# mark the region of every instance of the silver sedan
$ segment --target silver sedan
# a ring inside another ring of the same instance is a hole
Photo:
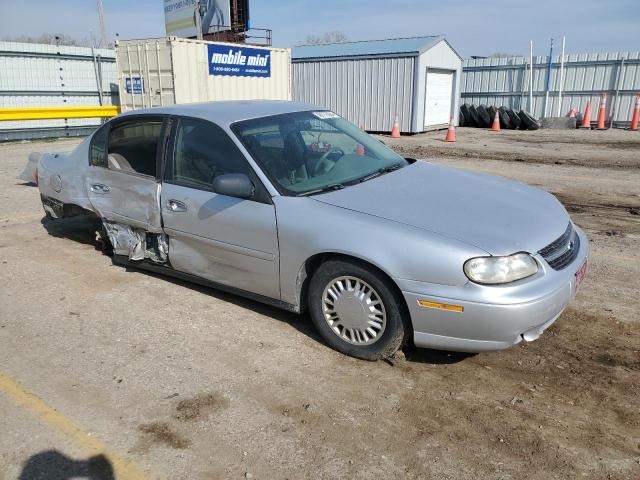
[[[38,160],[37,177],[45,211],[54,219],[80,214],[94,216],[103,240],[116,263],[154,271],[237,293],[296,312],[307,311],[326,344],[347,355],[373,360],[392,354],[408,340],[420,347],[473,352],[501,349],[538,338],[558,317],[573,298],[586,271],[588,240],[553,195],[524,184],[402,157],[334,113],[312,105],[291,102],[245,101],[181,105],[128,112],[109,121],[68,154],[45,154]]]

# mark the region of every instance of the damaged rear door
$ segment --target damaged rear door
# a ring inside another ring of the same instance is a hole
[[[130,115],[105,125],[94,135],[90,148],[90,166],[88,170],[86,186],[89,198],[96,212],[102,219],[107,234],[114,248],[114,253],[127,256],[133,260],[151,259],[162,263],[166,261],[166,250],[161,223],[159,169],[162,162],[166,117],[157,115]]]
[[[276,299],[280,297],[279,280],[279,260],[275,208],[268,193],[234,142],[222,128],[208,121],[184,117],[176,117],[166,158],[161,198],[163,220],[165,231],[169,238],[169,259],[173,269],[205,278],[214,282]],[[212,185],[217,176],[231,173],[248,175],[255,187],[254,194],[250,199],[232,197],[215,193]]]

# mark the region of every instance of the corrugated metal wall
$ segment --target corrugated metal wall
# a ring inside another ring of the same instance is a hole
[[[393,124],[393,113],[399,112],[402,132],[411,132],[412,107],[415,64],[417,57],[412,57],[395,57],[377,58],[294,61],[292,65],[293,73],[293,99],[297,101],[309,102],[329,109],[369,131],[390,131]]]
[[[630,121],[636,94],[640,93],[640,52],[617,52],[611,53],[565,55],[565,65],[562,98],[559,114],[564,115],[574,106],[583,113],[588,98],[592,102],[592,120],[596,118],[600,93],[608,92],[607,119],[613,118],[617,125],[624,126]],[[533,58],[533,108],[529,104],[529,83],[528,58],[524,57],[469,59],[464,62],[461,94],[463,102],[477,105],[482,104],[499,106],[504,105],[512,108],[529,110],[536,117],[544,116],[548,56]],[[554,56],[550,88],[549,102],[547,106],[547,116],[556,116],[558,112],[558,91],[560,84],[560,56]]]
[[[96,74],[96,65],[90,48],[8,42],[0,42],[0,107],[85,106],[95,106],[100,105]],[[100,119],[11,121],[0,123],[0,140],[8,140],[83,135],[91,131],[100,123]],[[118,93],[114,50],[96,49],[95,53],[102,79],[103,105],[118,104]]]

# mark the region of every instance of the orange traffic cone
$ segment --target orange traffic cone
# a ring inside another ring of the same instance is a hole
[[[394,138],[400,138],[400,134],[399,117],[398,113],[395,113],[395,116],[393,125],[391,133],[391,137]]]
[[[496,132],[501,130],[500,126],[499,113],[497,109],[496,111],[490,131],[492,131]]]
[[[455,142],[456,140],[456,132],[454,122],[454,118],[455,117],[451,116],[450,121],[445,140],[445,142]]]
[[[638,130],[638,126],[640,114],[640,95],[637,95],[635,105],[633,112],[630,129],[632,131],[636,131]]]
[[[607,97],[607,93],[602,93],[599,108],[597,123],[597,130],[606,130],[605,123],[605,117]]]
[[[575,107],[572,107],[570,111],[568,112],[567,117],[570,118],[576,118],[577,116],[577,112]]]
[[[586,129],[590,129],[591,127],[591,109],[590,100],[587,100],[587,102],[585,110],[580,127],[581,128]]]

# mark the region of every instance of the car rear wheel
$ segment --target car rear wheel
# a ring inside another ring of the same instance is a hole
[[[340,260],[332,260],[322,264],[312,277],[308,291],[308,301],[311,317],[318,331],[329,346],[347,355],[367,360],[376,360],[390,356],[401,346],[405,336],[405,324],[403,318],[402,299],[398,297],[389,281],[369,266]]]

